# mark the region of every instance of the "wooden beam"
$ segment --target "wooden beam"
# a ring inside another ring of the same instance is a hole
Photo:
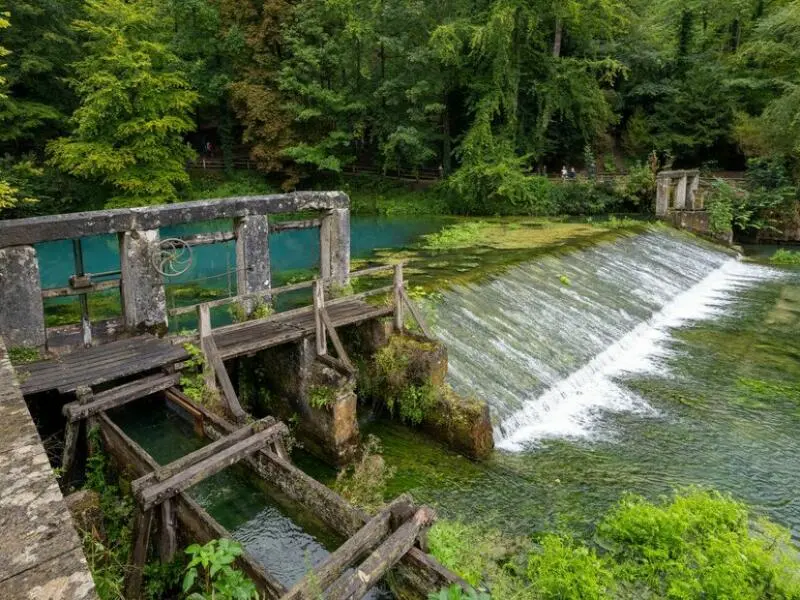
[[[61,465],[62,475],[62,481],[68,482],[76,454],[78,438],[80,433],[81,423],[68,418],[66,425],[64,446]],[[76,391],[77,401],[73,404],[80,405],[85,405],[92,401],[92,392],[89,387],[83,386]]]
[[[323,284],[321,280],[316,280],[314,284],[313,293],[313,299],[314,303],[313,307],[315,320],[316,348],[318,356],[327,354],[327,339],[324,322],[321,313],[325,305]]]
[[[321,227],[322,219],[317,218],[315,219],[287,221],[283,221],[270,224],[270,233],[278,233],[283,231],[304,229]]]
[[[401,288],[401,296],[406,305],[425,336],[430,339],[433,339],[433,336],[416,304],[409,298],[407,291],[403,288]]]
[[[350,360],[344,347],[338,335],[324,306],[320,310],[320,316],[324,325],[324,327],[335,348],[339,359],[350,372],[355,372],[355,368]]]
[[[400,263],[395,266],[394,275],[394,288],[393,292],[394,300],[394,318],[393,322],[395,331],[400,332],[404,329],[404,316],[402,296],[403,286],[403,264]]]
[[[161,374],[153,375],[113,388],[89,398],[83,402],[79,400],[65,405],[62,410],[67,419],[71,423],[90,417],[100,412],[112,409],[171,387],[177,384],[180,379],[180,374]]]
[[[431,508],[423,506],[415,513],[413,517],[401,526],[358,567],[353,573],[344,575],[329,589],[325,595],[326,600],[360,600],[413,546],[420,532],[431,525],[435,519],[435,513]]]
[[[177,551],[177,539],[176,522],[173,499],[170,499],[163,502],[160,507],[159,553],[160,558],[162,563],[169,563],[173,560],[174,556]]]
[[[379,544],[390,532],[393,515],[401,508],[407,510],[413,505],[410,496],[403,494],[369,520],[359,531],[352,536],[334,552],[320,565],[294,586],[280,600],[316,600],[337,579],[341,576],[342,572]]]
[[[235,235],[232,231],[218,232],[196,234],[180,237],[187,245],[192,246],[208,245],[212,244],[229,242],[236,239]]]
[[[140,491],[136,496],[143,510],[148,510],[199,482],[236,463],[243,458],[252,454],[271,442],[274,438],[287,435],[289,429],[282,423],[277,423],[263,431],[255,434],[221,451],[194,464],[183,471]]]
[[[178,474],[197,463],[212,457],[221,451],[263,430],[276,424],[274,417],[266,417],[260,421],[244,426],[225,436],[197,450],[155,470],[131,482],[131,490],[133,494],[137,495],[146,488],[168,479]]]
[[[120,286],[120,280],[108,280],[110,281],[97,282],[85,287],[78,288],[68,287],[44,289],[41,294],[43,299],[60,297],[75,296],[99,292],[111,289],[118,289]]]
[[[243,410],[241,406],[215,342],[213,336],[208,336],[203,342],[206,359],[221,386],[223,398],[227,408],[236,421],[241,423],[246,419],[247,413]]]
[[[355,372],[355,370],[340,360],[336,358],[329,355],[318,355],[317,358],[319,361],[332,368],[344,374],[349,375],[353,375]]]
[[[131,564],[125,577],[125,598],[129,600],[139,600],[142,596],[143,570],[146,559],[152,523],[153,515],[152,510],[143,510],[139,508],[136,511],[134,522],[133,535],[134,543],[131,558]]]

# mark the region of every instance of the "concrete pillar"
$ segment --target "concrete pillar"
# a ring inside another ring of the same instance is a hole
[[[123,318],[126,329],[132,332],[139,333],[147,332],[162,335],[168,331],[168,316],[163,276],[154,265],[153,256],[158,250],[160,235],[158,230],[124,232],[119,234],[121,274],[121,297],[123,309]]]
[[[691,210],[700,210],[703,208],[701,199],[698,194],[700,185],[700,177],[699,172],[693,175],[691,183],[689,187],[688,200],[688,205]]]
[[[656,216],[660,217],[664,217],[668,214],[669,208],[670,179],[666,177],[657,177],[657,184],[656,211]]]
[[[688,178],[686,174],[685,174],[680,177],[676,188],[674,208],[677,210],[684,210],[686,207],[687,196]]]
[[[234,224],[236,244],[237,291],[239,295],[248,294],[270,289],[271,285],[271,271],[269,245],[269,223],[266,215],[244,217],[236,220]],[[249,309],[252,303],[246,303]]]
[[[36,249],[32,246],[15,246],[0,249],[0,334],[4,339],[7,347],[44,347],[46,339],[40,275]]]
[[[320,231],[321,273],[322,278],[331,279],[338,285],[345,285],[349,282],[350,260],[350,213],[348,208],[332,209],[323,219]]]

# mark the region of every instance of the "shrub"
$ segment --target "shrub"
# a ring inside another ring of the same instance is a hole
[[[800,251],[795,251],[783,249],[778,249],[770,259],[773,264],[784,265],[800,265]]]
[[[315,385],[310,387],[309,396],[309,402],[312,407],[318,409],[324,409],[332,405],[336,399],[336,393],[335,389],[327,385]]]
[[[188,593],[187,600],[212,600],[216,598],[228,598],[232,600],[258,600],[260,596],[254,583],[241,572],[232,568],[232,563],[243,551],[240,544],[232,540],[223,538],[218,540],[213,540],[204,545],[192,544],[185,551],[190,558],[183,581],[183,592]]]
[[[439,592],[429,594],[428,600],[491,600],[489,595],[481,592],[477,592],[474,590],[464,591],[461,586],[454,584],[448,588],[440,590]]]

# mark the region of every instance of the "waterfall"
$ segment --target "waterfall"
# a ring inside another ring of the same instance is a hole
[[[600,430],[603,412],[634,412],[652,416],[658,413],[643,399],[615,381],[624,372],[648,370],[671,326],[712,315],[726,305],[728,291],[764,277],[765,269],[744,263],[687,236],[657,230],[582,250],[551,255],[514,268],[491,282],[456,288],[445,292],[436,309],[435,332],[450,350],[450,382],[458,392],[486,399],[491,405],[499,447],[515,451],[542,439],[588,437],[609,434]]]

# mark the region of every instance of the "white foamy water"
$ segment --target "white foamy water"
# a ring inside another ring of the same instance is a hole
[[[486,399],[492,407],[499,447],[516,451],[541,439],[594,437],[610,434],[601,430],[603,414],[611,412],[629,412],[656,415],[644,399],[613,381],[621,373],[646,371],[655,367],[653,359],[663,354],[669,329],[695,319],[707,318],[725,309],[733,291],[770,276],[772,270],[740,262],[723,253],[666,232],[646,234],[559,256],[551,256],[517,268],[487,284],[448,291],[437,311],[436,332],[450,349],[450,382],[459,391]],[[562,274],[571,281],[568,287],[561,282]]]

